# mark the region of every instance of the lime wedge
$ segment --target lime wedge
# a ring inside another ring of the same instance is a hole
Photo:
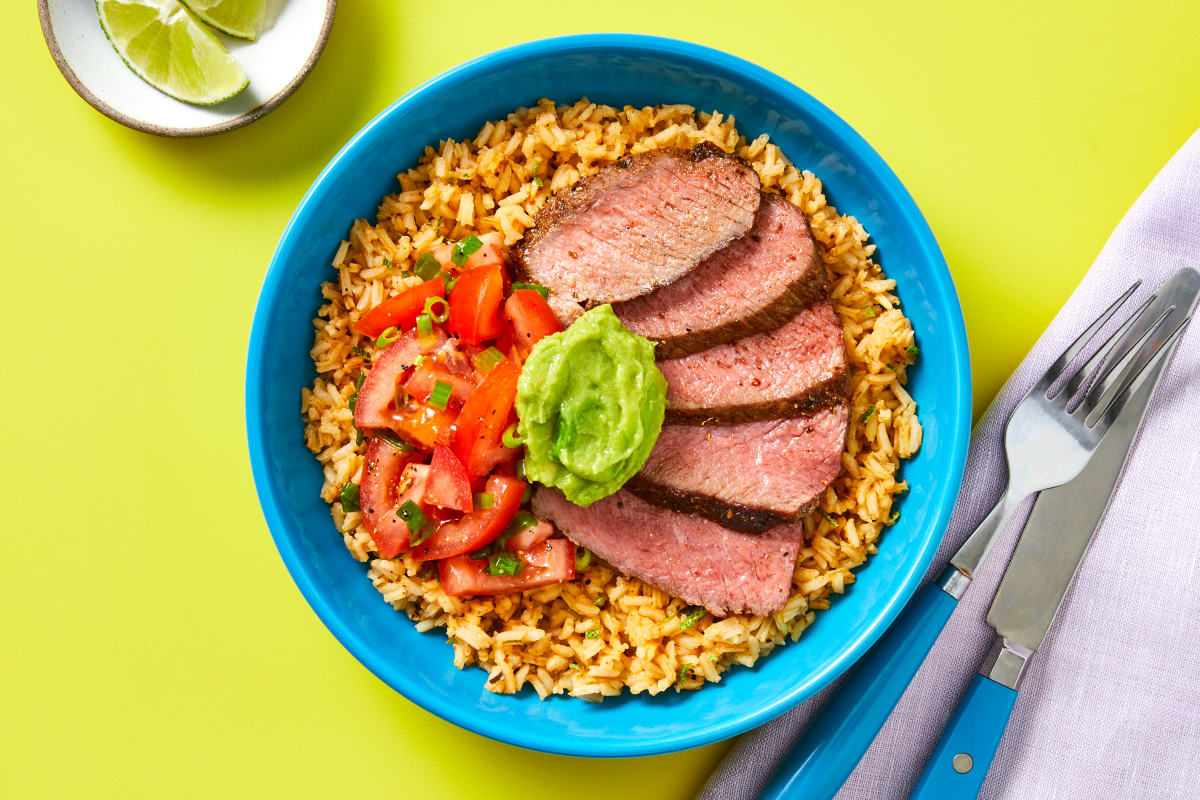
[[[267,0],[183,0],[184,4],[202,20],[228,35],[249,40],[255,40],[266,28]]]
[[[119,55],[134,72],[156,88],[178,99],[194,104],[211,105],[225,101],[243,91],[249,82],[242,68],[221,42],[176,0],[95,0],[102,28]]]

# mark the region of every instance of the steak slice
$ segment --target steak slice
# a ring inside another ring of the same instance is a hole
[[[697,425],[709,422],[737,422],[807,415],[816,410],[845,401],[848,389],[845,343],[841,326],[829,302],[823,301],[806,308],[777,329],[738,340],[678,358],[661,361],[657,364],[668,382],[666,422]]]
[[[758,536],[735,532],[700,517],[679,514],[644,502],[626,491],[619,491],[584,508],[574,505],[557,490],[539,487],[532,498],[533,513],[540,519],[547,519],[574,542],[591,550],[625,574],[647,582],[691,604],[701,605],[716,616],[745,612],[767,616],[783,607],[789,595],[796,559],[802,544],[802,525],[785,525]]]
[[[651,293],[614,306],[614,312],[631,331],[659,342],[655,355],[663,359],[675,358],[780,327],[808,305],[826,297],[826,274],[807,221],[800,209],[777,194],[764,193],[755,223],[748,233],[712,255],[693,271]]]
[[[686,513],[701,515],[737,532],[760,533],[781,524],[796,521],[815,507],[823,490],[839,475],[848,421],[848,405],[844,402],[818,411],[810,416],[709,426],[665,425],[645,465],[625,487],[650,503]]]
[[[748,163],[704,142],[690,151],[658,150],[627,157],[556,193],[545,205],[514,250],[516,272],[520,280],[540,283],[550,288],[549,303],[566,326],[588,306],[631,299],[673,281],[752,227],[760,204],[760,180]]]

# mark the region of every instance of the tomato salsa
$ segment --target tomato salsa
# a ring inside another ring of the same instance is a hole
[[[354,326],[355,332],[374,342],[371,368],[360,376],[350,407],[365,450],[360,484],[347,483],[340,498],[345,511],[359,510],[382,559],[408,553],[417,560],[435,563],[444,591],[451,595],[494,595],[520,591],[574,579],[577,565],[591,558],[528,511],[529,487],[524,477],[522,444],[516,435],[515,399],[522,366],[536,342],[563,329],[546,301],[545,287],[511,283],[506,271],[502,239],[499,233],[487,233],[438,246],[416,258],[413,273],[422,280],[367,311]]]

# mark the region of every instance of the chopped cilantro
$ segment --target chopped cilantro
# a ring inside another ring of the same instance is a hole
[[[689,674],[693,666],[684,664],[680,667],[676,683],[677,686],[682,686],[683,682],[689,678]]]
[[[905,348],[906,352],[910,355],[915,357],[919,353],[919,349],[914,343]]]
[[[860,419],[861,422],[865,423],[875,414],[877,406],[873,405],[865,411],[862,415]]]
[[[689,613],[681,619],[679,626],[679,630],[686,630],[692,626],[702,618],[707,613],[704,608],[697,608]]]
[[[875,308],[873,305],[867,307],[864,311],[865,317],[872,318],[876,316]]]
[[[890,526],[893,525],[897,522],[900,517],[901,512],[897,508],[890,517],[886,524]]]
[[[592,640],[599,638],[600,634],[600,630],[590,630],[585,633],[584,636],[585,639]]]

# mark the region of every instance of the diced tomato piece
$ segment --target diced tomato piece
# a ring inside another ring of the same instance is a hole
[[[510,424],[520,370],[513,361],[503,360],[491,369],[464,405],[458,418],[453,447],[471,477],[487,474],[496,464],[517,457],[520,449],[504,447],[502,443],[503,431]]]
[[[436,445],[450,445],[454,438],[454,427],[458,415],[451,410],[442,410],[423,403],[409,401],[403,408],[396,410],[389,410],[388,426],[409,443],[427,452],[431,452]]]
[[[515,550],[531,550],[537,545],[551,537],[555,531],[554,527],[547,521],[538,521],[536,525],[530,526],[508,539],[508,546]]]
[[[475,388],[475,380],[471,377],[453,372],[445,366],[432,359],[427,359],[415,368],[403,385],[406,392],[414,398],[423,402],[427,401],[438,381],[448,384],[451,388],[448,407],[460,408]]]
[[[497,231],[477,235],[483,245],[479,249],[470,255],[461,267],[453,262],[452,256],[455,243],[446,243],[435,248],[428,252],[439,262],[443,270],[450,272],[494,264],[504,264],[503,247],[503,235]]]
[[[563,331],[562,326],[545,299],[538,291],[530,289],[518,289],[505,302],[504,315],[512,327],[514,342],[523,360],[539,341],[549,335]]]
[[[385,440],[372,436],[367,442],[360,488],[360,502],[364,523],[382,558],[393,558],[409,546],[409,530],[405,522],[394,513],[399,504],[398,490],[404,471],[420,458],[418,453],[399,450]]]
[[[467,343],[477,344],[497,336],[501,329],[500,307],[503,301],[504,275],[501,264],[492,264],[464,271],[458,279],[448,301],[450,306],[448,325],[450,331]]]
[[[466,553],[488,544],[499,536],[519,509],[526,484],[518,479],[492,475],[488,480],[484,490],[493,495],[493,505],[486,509],[480,508],[464,515],[457,521],[443,523],[424,544],[414,549],[414,557],[423,560],[442,559]]]
[[[392,416],[389,412],[389,406],[393,407],[396,384],[422,353],[414,331],[404,334],[381,353],[375,357],[373,365],[358,392],[354,412],[355,425],[362,430],[393,426]],[[435,327],[434,332],[439,345],[446,340],[445,333],[439,328]]]
[[[439,445],[434,448],[430,476],[424,495],[424,502],[431,505],[467,512],[473,511],[472,492],[468,474],[460,459],[447,447]]]
[[[405,331],[413,328],[417,316],[424,312],[424,304],[429,297],[444,297],[444,280],[439,277],[407,289],[396,295],[388,298],[366,313],[353,328],[356,332],[372,337],[377,337],[390,326]]]
[[[573,543],[566,539],[559,538],[548,540],[527,551],[517,553],[525,562],[525,566],[518,575],[493,576],[487,573],[487,560],[475,560],[466,555],[460,555],[440,561],[438,565],[442,587],[446,594],[452,596],[475,595],[497,595],[527,590],[551,584],[573,580],[575,576],[575,549]]]

